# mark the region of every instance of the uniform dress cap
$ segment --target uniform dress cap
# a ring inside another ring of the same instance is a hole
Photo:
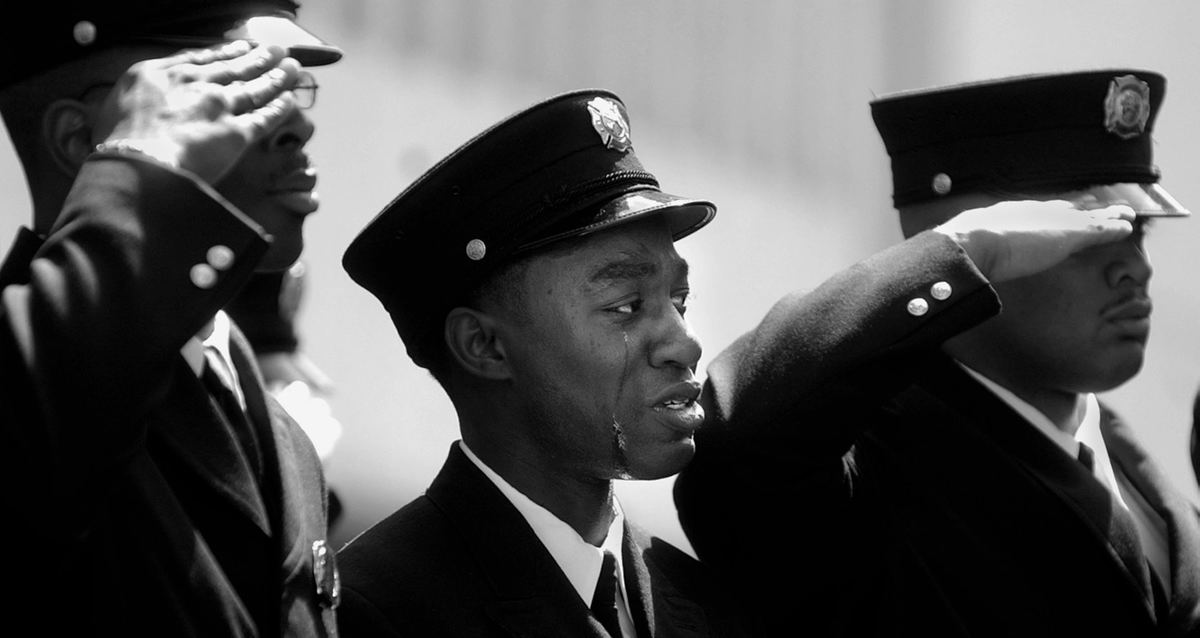
[[[292,0],[65,0],[57,2],[31,2],[6,19],[1,43],[5,62],[0,73],[0,88],[111,45],[143,43],[158,43],[188,48],[209,46],[223,42],[243,39],[259,44],[279,44],[302,65],[315,66],[336,62],[343,55],[340,49],[322,40],[296,23],[298,3]]]
[[[414,362],[427,367],[430,355],[440,350],[444,317],[490,272],[558,241],[582,236],[650,215],[665,217],[676,240],[706,225],[716,213],[711,202],[680,197],[660,191],[657,179],[643,167],[635,154],[624,104],[615,94],[604,90],[580,90],[556,96],[509,116],[461,146],[412,183],[382,210],[354,239],[344,254],[343,265],[352,279],[376,296],[390,314]]]
[[[1190,213],[1158,185],[1160,172],[1153,162],[1152,130],[1165,94],[1166,78],[1152,71],[1132,69],[1105,69],[1029,75],[895,93],[870,102],[872,116],[891,161],[894,205],[898,208],[954,194],[979,192],[1014,198],[1030,194],[1062,193],[1085,190],[1100,203],[1126,203],[1142,216],[1184,216]]]

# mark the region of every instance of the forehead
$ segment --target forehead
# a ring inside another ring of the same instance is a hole
[[[687,264],[676,251],[673,239],[665,222],[659,219],[648,219],[614,227],[561,244],[531,260],[531,270],[540,273],[541,278],[550,278],[566,283],[574,283],[595,286],[603,286],[619,280],[645,278],[659,273],[686,272]]]

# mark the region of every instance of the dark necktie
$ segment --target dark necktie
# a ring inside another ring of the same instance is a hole
[[[621,638],[622,634],[618,617],[617,600],[618,591],[617,572],[617,566],[615,556],[611,552],[605,551],[603,561],[591,607],[591,611],[613,638]]]
[[[1094,473],[1094,453],[1092,449],[1084,443],[1080,442],[1079,445],[1078,459],[1089,471]]]
[[[1148,561],[1144,556],[1140,542],[1140,536],[1131,515],[1114,499],[1112,499],[1112,518],[1115,524],[1114,533],[1110,533],[1110,539],[1119,553],[1126,557],[1126,564],[1139,584],[1156,606],[1156,613],[1162,609],[1165,602],[1164,594],[1151,569]],[[1078,459],[1090,472],[1094,473],[1094,450],[1080,441]]]
[[[256,478],[261,479],[262,458],[255,432],[245,412],[233,391],[228,387],[206,358],[201,375],[202,380],[208,391],[218,402]]]

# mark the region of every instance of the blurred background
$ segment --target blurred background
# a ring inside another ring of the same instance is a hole
[[[1200,47],[1196,35],[1200,4],[1190,0],[1137,3],[1113,0],[803,0],[607,0],[302,0],[300,23],[346,50],[342,63],[315,70],[321,91],[313,113],[319,129],[310,146],[320,168],[321,209],[307,225],[308,288],[299,318],[305,351],[337,384],[331,407],[344,428],[327,472],[346,509],[331,539],[337,546],[424,491],[458,434],[452,406],[434,380],[410,362],[389,320],[374,298],[351,282],[340,267],[341,252],[358,230],[411,181],[467,139],[508,114],[554,94],[579,88],[608,88],[624,98],[638,155],[669,192],[711,199],[720,208],[714,223],[677,246],[692,265],[693,302],[688,316],[705,347],[702,368],[787,291],[814,287],[829,275],[901,238],[891,203],[889,163],[868,112],[871,98],[898,90],[1031,73],[1120,66],[1161,71],[1168,79],[1167,96],[1156,124],[1156,156],[1166,188],[1200,215],[1200,116]],[[1145,368],[1138,378],[1104,397],[1134,425],[1152,454],[1194,503],[1200,496],[1187,454],[1192,400],[1200,384],[1200,287],[1196,280],[1200,219],[1162,221],[1147,242],[1156,270],[1154,327]],[[672,480],[618,483],[618,493],[630,517],[689,552],[670,498]],[[7,201],[0,242],[5,248],[31,214],[22,175],[6,136],[0,140],[0,190]],[[437,272],[412,272],[404,276],[437,277]]]

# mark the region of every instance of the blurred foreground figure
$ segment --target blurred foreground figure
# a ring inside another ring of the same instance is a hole
[[[707,224],[716,212],[711,203],[665,194],[634,154],[624,104],[605,91],[581,91],[555,97],[509,117],[454,152],[404,191],[360,233],[345,253],[344,264],[352,278],[376,296],[391,316],[411,358],[437,378],[455,405],[462,435],[426,493],[358,536],[340,551],[345,596],[339,617],[344,636],[742,636],[727,593],[718,590],[696,559],[641,530],[627,519],[612,491],[615,479],[657,479],[675,474],[693,456],[693,432],[702,420],[694,369],[702,352],[684,317],[689,290],[687,267],[673,243]]]
[[[288,1],[182,0],[170,3],[141,0],[117,3],[71,1],[28,5],[25,18],[6,20],[6,64],[0,75],[0,110],[24,169],[34,206],[33,228],[22,230],[0,273],[3,289],[0,310],[0,416],[8,458],[3,466],[13,514],[4,525],[9,598],[35,636],[318,636],[336,633],[337,579],[326,537],[326,493],[320,461],[308,438],[263,389],[251,349],[222,309],[254,272],[286,270],[302,251],[302,220],[316,210],[315,175],[304,149],[315,128],[303,110],[314,89],[306,67],[333,63],[342,53],[295,24],[296,3]]]
[[[1138,444],[1130,428],[1095,398],[1139,372],[1149,331],[1151,269],[1142,240],[1153,219],[1187,214],[1158,184],[1150,133],[1164,94],[1164,78],[1146,71],[1106,70],[1008,79],[899,94],[872,102],[873,117],[892,161],[895,203],[906,240],[837,275],[812,293],[784,298],[757,327],[714,360],[705,394],[709,420],[697,435],[697,457],[674,484],[681,522],[699,556],[738,587],[764,624],[762,635],[875,636],[1193,636],[1200,632],[1200,517]]]

